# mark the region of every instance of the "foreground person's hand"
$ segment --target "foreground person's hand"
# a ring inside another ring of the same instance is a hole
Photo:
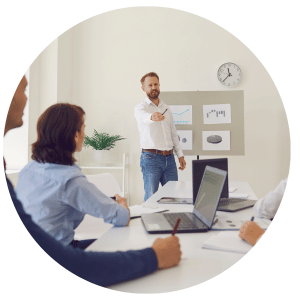
[[[251,245],[254,246],[259,239],[264,233],[265,231],[258,225],[255,222],[251,221],[246,221],[242,226],[239,233],[239,237],[246,241],[247,242]]]
[[[179,240],[177,236],[170,236],[170,237],[163,239],[159,238],[155,240],[152,247],[155,252],[158,262],[158,268],[160,269],[164,269],[169,268],[175,266],[180,262],[182,253],[180,249],[180,245]]]

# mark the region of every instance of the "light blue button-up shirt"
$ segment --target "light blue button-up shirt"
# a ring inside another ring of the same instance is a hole
[[[56,239],[67,245],[74,239],[74,230],[82,221],[86,213],[99,218],[103,218],[106,223],[111,223],[117,226],[124,226],[128,223],[129,217],[129,211],[101,192],[94,184],[90,183],[77,165],[72,166],[49,163],[39,163],[35,161],[31,161],[19,174],[17,185],[15,190],[18,198],[22,203],[26,212],[32,216],[33,221]]]

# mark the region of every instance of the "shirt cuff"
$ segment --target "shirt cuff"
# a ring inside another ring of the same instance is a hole
[[[147,271],[150,273],[157,270],[158,268],[158,262],[156,254],[153,248],[147,248],[143,250],[146,252],[147,252],[145,256],[148,261],[149,270]]]
[[[142,121],[146,124],[151,124],[155,122],[152,120],[151,119],[152,114],[150,114],[146,117],[148,118],[146,118]]]
[[[183,151],[181,150],[176,150],[174,149],[175,152],[177,157],[178,157],[179,160],[179,158],[184,156],[183,153]]]
[[[129,210],[128,210],[120,205],[119,204],[116,213],[116,220],[113,224],[116,226],[126,226],[129,220],[129,216],[130,216]]]

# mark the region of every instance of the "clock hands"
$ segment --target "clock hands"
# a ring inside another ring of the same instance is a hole
[[[223,80],[221,81],[223,82],[231,75],[227,75],[227,77]]]
[[[229,70],[229,68],[226,69],[228,69],[228,73],[227,77],[223,80],[221,81],[224,82],[228,77],[232,76],[232,75]]]

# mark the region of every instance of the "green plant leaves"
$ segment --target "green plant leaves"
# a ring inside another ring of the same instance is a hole
[[[96,150],[109,150],[115,147],[115,144],[117,141],[125,139],[119,135],[110,135],[107,133],[98,133],[94,128],[94,132],[92,136],[92,137],[85,136],[84,142],[84,146],[93,148]]]

